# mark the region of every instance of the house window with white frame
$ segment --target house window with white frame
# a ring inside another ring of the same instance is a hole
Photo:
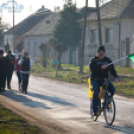
[[[31,46],[30,40],[27,44],[27,51],[29,55],[30,53],[30,44]]]
[[[91,34],[91,38],[90,39],[91,43],[96,43],[96,37],[97,31],[96,33],[96,28],[91,28],[91,32],[90,30]]]
[[[113,28],[109,26],[106,26],[105,29],[105,43],[113,43]]]
[[[37,44],[38,43],[34,42],[33,51],[33,55],[37,56],[35,55],[37,55]]]

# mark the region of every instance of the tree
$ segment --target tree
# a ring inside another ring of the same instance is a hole
[[[17,47],[18,52],[22,52],[23,48],[23,42],[22,42],[18,44]]]
[[[4,48],[4,44],[5,46],[5,51],[7,47],[8,51],[9,50],[9,46],[10,47],[8,43],[7,44],[6,46],[5,44],[4,43],[4,37],[3,32],[9,29],[11,26],[10,24],[4,22],[2,19],[3,18],[1,14],[0,19],[0,46],[3,46]]]
[[[39,48],[40,48],[41,52],[42,50],[43,60],[43,67],[46,67],[47,63],[46,56],[46,48],[47,44],[42,43]]]
[[[54,34],[54,38],[50,40],[50,43],[55,49],[58,53],[58,57],[57,58],[60,62],[59,67],[58,65],[58,69],[61,69],[61,57],[63,52],[67,50],[69,46],[74,47],[75,47],[80,43],[77,43],[81,40],[82,36],[82,30],[80,25],[77,20],[81,18],[81,14],[77,13],[76,10],[76,4],[74,4],[73,5],[72,0],[66,0],[63,11],[61,13],[61,18],[59,22],[57,24],[53,33]]]

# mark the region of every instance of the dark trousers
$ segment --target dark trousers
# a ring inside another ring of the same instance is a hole
[[[21,75],[20,71],[16,71],[16,76],[17,74],[18,79],[19,89],[21,86]]]
[[[29,83],[29,75],[31,74],[22,74],[21,72],[22,82],[22,90],[25,92],[27,92],[27,88]]]
[[[93,109],[94,113],[96,113],[98,109],[98,106],[101,107],[101,102],[99,98],[100,86],[102,86],[103,82],[104,81],[98,81],[100,80],[96,81],[98,80],[93,80],[92,82],[94,94],[93,97]],[[115,88],[113,84],[109,81],[108,88],[107,87],[108,91],[112,94],[110,95],[113,96],[115,92]]]
[[[7,73],[7,86],[8,88],[11,87],[11,83],[13,72],[13,70],[8,70]]]
[[[6,75],[4,74],[0,74],[0,90],[3,89],[5,89],[6,79]]]

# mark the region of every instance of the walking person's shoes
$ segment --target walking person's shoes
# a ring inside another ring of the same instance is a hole
[[[11,86],[9,85],[7,85],[7,89],[11,90]]]
[[[25,91],[25,94],[27,94],[27,91]]]

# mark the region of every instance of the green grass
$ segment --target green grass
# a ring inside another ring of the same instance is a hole
[[[87,80],[90,74],[89,68],[88,64],[87,66],[84,66],[84,72],[83,74],[79,74],[79,66],[77,66],[66,64],[61,64],[62,70],[58,71],[58,75],[56,78],[56,69],[51,66],[47,66],[47,68],[43,68],[43,66],[39,63],[36,64],[34,64],[32,70],[31,70],[33,74],[39,75],[45,77],[56,79],[63,81],[74,83],[85,83],[89,82]],[[120,81],[122,82],[118,83],[113,82],[116,88],[117,93],[119,93],[123,95],[134,96],[134,69],[125,67],[117,66],[116,65],[116,70],[119,75]]]
[[[16,115],[9,110],[0,105],[0,134],[43,134],[39,128],[30,126],[25,120],[17,115]]]

